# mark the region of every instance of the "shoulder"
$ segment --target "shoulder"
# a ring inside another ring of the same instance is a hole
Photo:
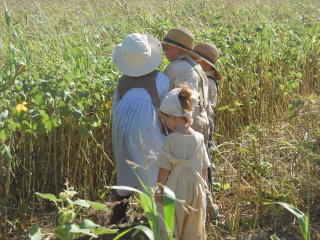
[[[165,74],[159,71],[156,78],[157,81],[169,81],[170,83],[169,77]]]
[[[176,69],[182,70],[189,69],[193,68],[188,62],[182,59],[178,59],[172,62],[167,66],[166,70],[174,69],[178,70]]]
[[[202,133],[198,132],[196,132],[195,136],[198,140],[200,142],[204,142],[204,135]]]
[[[165,138],[167,141],[171,141],[177,137],[178,133],[176,132],[172,132],[168,134]]]
[[[170,134],[165,137],[165,141],[169,143],[173,143],[177,141],[177,139],[182,138],[180,137],[184,135],[182,135],[176,132],[171,132]]]
[[[158,74],[156,78],[156,83],[158,91],[163,91],[165,95],[169,90],[170,86],[171,83],[170,80],[168,76],[161,72],[158,72]]]

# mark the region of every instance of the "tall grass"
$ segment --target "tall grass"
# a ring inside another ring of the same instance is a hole
[[[320,55],[319,30],[319,2],[315,0],[301,1],[288,0],[263,2],[257,1],[131,1],[53,1],[49,2],[29,0],[24,2],[12,0],[0,5],[1,21],[0,52],[0,149],[1,153],[0,202],[1,213],[0,218],[2,236],[23,228],[33,214],[39,209],[35,191],[56,194],[60,192],[66,179],[76,188],[80,197],[104,201],[107,194],[103,186],[115,184],[115,172],[111,141],[111,121],[110,110],[113,93],[119,73],[113,64],[110,55],[114,46],[128,34],[134,32],[148,33],[161,39],[172,26],[187,26],[196,36],[197,42],[208,41],[215,43],[221,52],[217,65],[224,78],[220,83],[218,108],[213,115],[216,127],[215,150],[212,157],[216,165],[215,180],[221,184],[215,197],[224,212],[225,220],[218,227],[221,231],[216,232],[213,224],[208,225],[209,232],[215,232],[215,238],[230,236],[239,237],[245,230],[267,228],[282,233],[294,219],[280,208],[262,205],[261,201],[267,200],[287,202],[304,211],[307,205],[305,193],[307,176],[306,161],[311,163],[311,203],[310,224],[318,220],[315,212],[319,205],[319,147],[320,143],[319,114],[319,61]],[[22,60],[28,67],[12,80],[15,74],[15,66]],[[319,227],[315,224],[314,231],[319,232]],[[168,62],[164,59],[162,70]]]

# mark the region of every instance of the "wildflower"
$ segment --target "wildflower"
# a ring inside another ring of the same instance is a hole
[[[23,111],[27,112],[28,110],[27,106],[26,108],[27,102],[23,101],[25,102],[21,102],[23,103],[17,105],[16,108],[16,109],[18,112]]]
[[[106,109],[110,109],[112,105],[112,102],[110,101],[104,104],[104,105]]]
[[[312,43],[316,42],[316,36],[313,36],[312,41]]]

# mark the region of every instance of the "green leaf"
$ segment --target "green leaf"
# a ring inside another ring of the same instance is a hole
[[[305,240],[309,240],[310,238],[310,232],[309,221],[309,217],[308,213],[307,216],[302,212],[298,209],[293,206],[283,202],[271,202],[269,203],[264,203],[267,204],[278,204],[284,207],[285,208],[297,217],[298,219],[301,232]]]
[[[168,228],[168,232],[170,232],[171,240],[173,235],[174,229],[174,222],[175,216],[174,218],[175,212],[175,195],[173,191],[169,188],[165,186],[163,186],[164,194],[164,198],[163,196],[164,202],[163,206],[164,212],[164,217],[166,224],[169,229]]]
[[[235,101],[235,105],[238,106],[242,106],[243,104],[241,102]]]
[[[61,96],[63,100],[67,105],[72,99],[71,93],[68,91],[65,90],[61,92]]]
[[[297,116],[297,112],[296,111],[291,115],[289,116],[289,120],[291,120]]]
[[[44,105],[45,105],[45,97],[43,93],[38,93],[35,97],[35,98],[34,102],[40,107]]]
[[[81,110],[80,110],[73,108],[72,113],[73,118],[79,121],[85,121],[86,119]]]
[[[100,101],[101,99],[100,94],[99,93],[95,93],[94,95],[96,99]]]
[[[92,229],[92,234],[98,235],[99,237],[99,235],[108,234],[113,234],[118,232],[118,229],[110,229],[101,227],[93,230]]]
[[[5,17],[7,25],[8,26],[10,26],[11,18],[9,10],[8,11],[6,4],[5,7]]]
[[[36,223],[32,225],[29,231],[29,234],[30,240],[41,240],[42,238],[45,234],[43,234],[41,229],[39,225],[39,223]]]
[[[71,82],[73,77],[72,78],[72,74],[69,72],[63,77],[69,82]]]
[[[91,95],[90,94],[89,92],[85,92],[79,91],[78,93],[78,97],[79,99],[83,98],[87,98]]]
[[[112,239],[114,240],[121,239],[119,238],[123,236],[132,230],[134,228],[130,228],[128,229],[124,231],[123,231],[114,238]]]
[[[59,127],[61,124],[61,117],[62,116],[58,115],[56,117],[51,119],[52,123],[54,128]]]
[[[76,224],[72,223],[71,224],[67,224],[66,227],[67,231],[71,233],[79,233],[88,235],[96,238],[97,236],[91,233],[89,229],[80,229]]]
[[[156,236],[157,240],[159,238],[160,234],[160,222],[159,220],[157,208],[154,199],[153,201],[153,196],[146,195],[145,193],[139,193],[141,204],[146,215],[148,219],[149,225],[150,223],[151,228]]]
[[[11,155],[9,146],[8,146],[4,144],[5,145],[1,145],[0,148],[1,155],[2,153],[4,157],[7,161],[12,161],[12,155]]]
[[[107,186],[107,188],[119,190],[123,190],[136,192],[140,194],[140,193],[145,194],[143,193],[139,190],[135,188],[126,186]]]
[[[5,141],[7,137],[7,134],[5,130],[3,128],[0,132],[0,140]]]
[[[38,130],[41,132],[47,133],[48,132],[44,124],[45,123],[40,123],[38,126]]]
[[[68,230],[67,230],[65,225],[61,225],[63,226],[58,226],[58,227],[54,229],[54,232],[55,236],[61,239],[69,240],[70,238],[71,237],[67,238],[65,237],[69,234],[70,234]],[[72,240],[72,235],[71,238]]]
[[[218,108],[218,111],[222,111],[228,109],[228,108],[227,104],[226,106],[221,106],[223,107]]]
[[[271,240],[281,240],[275,235],[273,235],[269,238],[271,238]]]
[[[3,124],[7,118],[9,112],[7,111],[9,110],[3,110],[5,111],[0,111],[0,125],[3,126]]]
[[[20,128],[20,124],[19,123],[15,123],[13,120],[13,119],[10,118],[8,121],[8,126],[7,126],[9,130],[14,131],[18,128],[19,129]]]
[[[21,124],[21,130],[27,131],[25,130],[31,130],[31,125],[29,124],[30,123],[25,120],[23,120]]]
[[[53,202],[57,202],[59,201],[56,197],[55,195],[51,194],[47,193],[49,194],[44,194],[37,192],[36,193],[37,195],[42,198],[49,200]]]
[[[99,227],[101,226],[94,223],[90,220],[89,219],[85,219],[81,222],[80,227],[80,229],[93,229],[97,227]]]
[[[88,204],[87,201],[80,199],[78,199],[73,203],[83,207],[89,208],[90,206],[89,202]]]
[[[45,123],[44,122],[46,129],[49,131],[47,132],[52,132],[53,128],[53,126],[54,124],[52,119],[47,120]]]
[[[40,115],[40,112],[37,110],[33,109],[29,109],[28,111],[31,117],[34,118]]]
[[[95,202],[87,201],[87,202],[93,209],[98,210],[103,210],[107,211],[108,209],[105,204],[99,203],[100,202]]]
[[[139,230],[138,231],[138,232],[133,233],[132,236],[133,238],[139,231],[143,231],[148,238],[149,240],[153,240],[155,239],[154,236],[153,231],[149,228],[143,225],[139,225],[132,228]]]
[[[78,129],[78,133],[83,136],[87,138],[91,137],[92,136],[92,132],[87,130],[84,125],[80,125],[80,127]]]
[[[229,183],[225,183],[227,184],[224,184],[222,188],[225,190],[227,190],[231,188],[230,184]]]

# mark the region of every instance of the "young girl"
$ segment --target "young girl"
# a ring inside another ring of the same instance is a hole
[[[166,124],[173,132],[166,136],[155,165],[159,167],[158,178],[158,183],[166,186],[173,190],[177,199],[185,201],[185,205],[180,202],[176,202],[174,235],[176,240],[201,240],[205,239],[205,214],[206,208],[205,181],[207,168],[210,164],[204,143],[204,138],[202,134],[193,130],[190,126],[192,122],[191,118],[192,114],[192,104],[195,98],[193,92],[188,87],[184,86],[183,87],[174,89],[167,94],[160,107],[161,114]],[[163,203],[162,194],[163,190],[161,185],[159,185],[155,198],[157,202]],[[162,235],[161,239],[166,239],[166,233],[164,228],[162,228]],[[161,213],[161,204],[158,204]]]

